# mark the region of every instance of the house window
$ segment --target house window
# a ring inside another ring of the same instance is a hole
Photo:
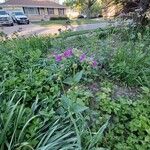
[[[59,15],[64,15],[64,9],[63,8],[60,8],[58,9]]]
[[[24,7],[24,10],[25,14],[38,15],[39,13],[38,9],[36,8]]]
[[[45,9],[43,8],[39,8],[40,15],[45,15]]]
[[[54,8],[48,8],[47,11],[48,9],[48,14],[54,14]]]

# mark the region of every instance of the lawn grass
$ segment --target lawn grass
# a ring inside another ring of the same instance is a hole
[[[100,23],[100,21],[99,20],[89,19],[78,19],[74,20],[70,20],[70,25],[76,25],[89,24],[96,23]],[[37,22],[35,23],[39,24],[43,26],[47,26],[62,25],[66,25],[66,21],[68,20],[51,20],[49,21],[43,21]]]

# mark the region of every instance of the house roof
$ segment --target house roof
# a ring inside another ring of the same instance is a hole
[[[49,0],[9,0],[4,3],[0,4],[0,6],[15,6],[30,7],[37,7],[52,8],[66,8],[66,7],[57,3],[53,2]]]

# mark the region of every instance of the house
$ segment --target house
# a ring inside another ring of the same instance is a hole
[[[58,3],[57,4],[58,0],[9,0],[5,2],[0,4],[0,7],[5,10],[10,11],[22,11],[32,20],[48,20],[52,17],[65,17],[66,15],[66,7]]]

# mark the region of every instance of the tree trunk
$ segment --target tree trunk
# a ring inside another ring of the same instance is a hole
[[[87,18],[90,19],[91,17],[91,8],[87,8]]]
[[[87,8],[87,18],[91,18],[91,11],[92,7],[95,3],[97,0],[87,0],[87,4],[86,2]]]

